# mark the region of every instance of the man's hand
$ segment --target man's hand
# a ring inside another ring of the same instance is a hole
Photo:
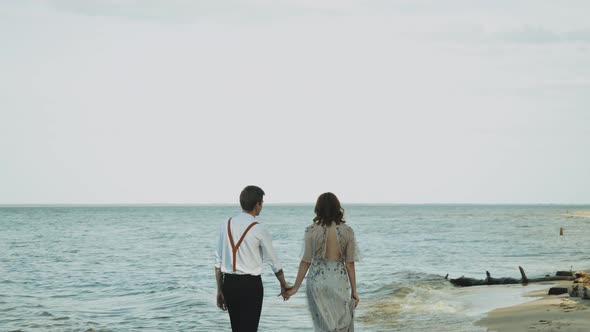
[[[223,277],[221,270],[218,266],[215,268],[215,272],[217,287],[217,305],[221,310],[226,311],[227,311],[227,307],[225,301],[222,291]]]
[[[227,311],[227,307],[225,303],[224,297],[222,292],[218,291],[217,296],[217,305],[221,310],[226,311]]]

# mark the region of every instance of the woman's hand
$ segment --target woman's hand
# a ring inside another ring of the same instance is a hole
[[[286,292],[288,296],[289,297],[293,296],[298,291],[299,287],[300,286],[293,286],[293,287],[287,290]]]
[[[287,294],[287,291],[293,287],[285,283],[284,287],[282,284],[281,287],[281,294],[280,292],[278,296],[282,296],[284,301],[287,301],[289,299],[290,295]]]
[[[355,291],[354,294],[353,292],[351,296],[355,301],[355,308],[357,307],[360,301],[358,294]]]

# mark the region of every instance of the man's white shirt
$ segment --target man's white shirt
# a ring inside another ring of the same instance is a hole
[[[227,225],[227,221],[220,224],[215,257],[215,267],[220,268],[222,273],[238,274],[261,275],[264,261],[268,262],[275,273],[281,270],[282,268],[277,258],[272,242],[271,236],[261,223],[259,223],[250,229],[239,247],[236,256],[236,271],[234,272],[232,266],[232,250],[228,234]],[[230,227],[234,243],[236,245],[244,232],[251,223],[256,221],[252,215],[243,212],[232,218]]]

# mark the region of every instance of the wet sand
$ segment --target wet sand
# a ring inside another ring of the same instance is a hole
[[[477,325],[488,328],[488,331],[507,332],[518,331],[566,331],[570,332],[583,331],[590,331],[590,300],[583,300],[579,298],[573,298],[566,294],[549,296],[547,293],[550,287],[569,287],[573,283],[570,281],[561,281],[563,282],[548,283],[546,289],[529,293],[526,296],[542,298],[514,306],[493,310],[484,318],[477,322]]]

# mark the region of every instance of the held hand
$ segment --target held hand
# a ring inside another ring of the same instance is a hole
[[[352,299],[356,300],[355,301],[355,308],[357,307],[360,301],[359,297],[357,293],[352,293]]]
[[[296,287],[294,286],[287,290],[287,292],[286,292],[288,296],[289,297],[293,296],[297,292],[299,288],[298,286]]]
[[[287,291],[288,290],[292,288],[292,285],[291,287],[288,283],[284,285],[281,285],[281,293],[276,296],[282,296],[284,301],[288,300],[290,296],[288,296]]]
[[[217,304],[218,308],[219,308],[224,311],[227,311],[227,307],[222,292],[218,292],[217,295]]]

